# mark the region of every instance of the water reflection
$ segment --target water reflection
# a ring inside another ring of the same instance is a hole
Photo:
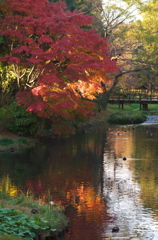
[[[106,228],[108,230],[108,237],[114,237],[110,230],[113,226],[118,225],[120,230],[117,236],[121,240],[123,236],[126,239],[130,239],[138,237],[143,240],[146,239],[154,239],[154,232],[152,220],[152,213],[150,209],[145,209],[142,202],[140,200],[140,194],[141,190],[139,185],[134,179],[129,162],[125,162],[121,159],[114,159],[112,164],[111,159],[107,159],[105,152],[104,159],[104,191],[103,193],[105,200],[110,208],[109,207],[108,213],[114,217],[114,220],[112,224],[110,222]]]
[[[151,176],[157,172],[157,159],[153,159],[154,155],[153,149],[156,149],[157,142],[154,140],[157,139],[157,129],[153,128],[153,126],[149,126],[146,128],[139,127],[135,128],[116,128],[109,132],[110,140],[108,143],[111,149],[112,156],[109,157],[109,151],[104,153],[104,188],[103,186],[104,193],[104,197],[110,208],[108,212],[114,216],[115,221],[107,226],[107,229],[111,229],[112,225],[119,224],[120,231],[117,233],[117,237],[121,239],[123,238],[128,239],[158,239],[158,225],[155,219],[156,214],[153,210],[153,203],[156,199],[153,202],[153,195],[157,194],[156,187],[158,183],[154,177]],[[148,136],[153,138],[152,145],[148,140],[148,146],[146,143]],[[123,156],[127,156],[127,161],[123,161]],[[150,201],[150,206],[146,204],[146,199]],[[144,185],[146,190],[146,192],[142,191]],[[109,232],[109,237],[115,237]],[[144,168],[147,164],[148,168]],[[151,175],[149,175],[149,171],[151,171]],[[145,175],[145,179],[141,180]],[[145,196],[142,196],[143,192]],[[146,134],[149,134],[147,137]]]
[[[21,153],[16,153],[8,155],[0,154],[0,191],[5,188],[11,192],[10,196],[15,196],[20,189],[25,193],[28,189],[34,193],[36,199],[39,199],[44,203],[52,200],[58,204],[62,204],[65,208],[65,212],[71,221],[71,228],[67,235],[61,239],[73,240],[134,239],[144,240],[149,239],[158,239],[158,177],[157,173],[158,169],[158,150],[157,146],[158,136],[158,128],[155,126],[149,126],[104,127],[97,128],[86,134],[82,133],[65,140],[48,142],[42,143],[34,148]],[[116,233],[112,233],[112,229],[114,225],[119,225],[120,231]],[[128,160],[123,161],[124,155]]]
[[[3,176],[0,180],[0,192],[5,192],[11,197],[17,197],[19,193],[19,191],[17,187],[13,184],[12,184],[11,180],[8,175],[3,175]]]

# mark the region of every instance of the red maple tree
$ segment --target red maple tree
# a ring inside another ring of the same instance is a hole
[[[108,81],[107,73],[117,71],[115,64],[110,58],[108,54],[109,51],[106,39],[101,38],[93,29],[85,31],[85,28],[91,24],[92,17],[77,12],[76,10],[72,12],[68,11],[64,2],[60,1],[56,3],[51,3],[47,0],[13,0],[5,0],[1,5],[1,9],[3,16],[0,21],[1,27],[1,34],[9,40],[10,44],[10,51],[9,55],[2,57],[0,61],[5,61],[13,66],[16,74],[19,88],[19,92],[17,95],[18,103],[26,108],[26,111],[34,112],[41,117],[50,118],[54,124],[54,132],[59,134],[64,131],[72,128],[68,123],[69,120],[76,121],[77,119],[82,120],[92,113],[95,104],[90,100],[95,99],[96,94],[103,92],[101,82]]]

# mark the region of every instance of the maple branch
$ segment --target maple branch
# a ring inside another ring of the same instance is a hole
[[[28,75],[27,79],[26,86],[31,87],[33,87],[37,81],[40,74],[42,74],[44,72],[45,68],[40,71],[36,69],[36,70],[33,74],[33,71],[35,67],[36,66],[33,66]]]
[[[30,88],[32,88],[32,85],[31,85],[27,83],[26,82],[26,86]]]
[[[25,68],[24,73],[18,78],[20,79],[25,75],[26,71],[26,70]]]
[[[33,71],[35,66],[33,66],[27,77],[27,82],[29,82],[29,79]]]
[[[19,71],[18,65],[14,64],[13,63],[13,67],[15,74],[16,72],[17,80],[17,84],[20,89],[20,78],[19,74],[20,76]]]
[[[126,71],[119,72],[115,77],[115,81],[116,80],[120,77],[126,74],[134,72],[138,72],[144,70],[150,70],[150,68],[143,68],[145,69],[140,68],[139,69],[135,69]]]

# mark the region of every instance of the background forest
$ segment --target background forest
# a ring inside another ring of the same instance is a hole
[[[122,89],[127,91],[137,89],[141,86],[145,86],[149,93],[157,90],[158,42],[157,43],[158,27],[158,1],[124,0],[118,3],[114,1],[92,0],[58,1],[52,0],[32,1],[28,0],[23,1],[17,0],[13,2],[9,0],[1,0],[0,15],[0,50],[0,105],[2,114],[1,118],[7,115],[8,119],[6,126],[9,130],[22,135],[30,134],[33,135],[41,133],[52,132],[58,135],[62,134],[67,135],[74,132],[79,123],[84,121],[96,112],[106,108],[108,99],[112,93],[116,93]]]

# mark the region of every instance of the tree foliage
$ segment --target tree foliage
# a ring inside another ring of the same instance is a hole
[[[71,11],[73,11],[77,8],[76,5],[76,0],[71,1],[73,0],[63,0],[66,4],[68,9]],[[49,0],[49,2],[59,2],[59,0]]]
[[[116,61],[118,66],[119,66],[120,72],[113,75],[113,79],[108,86],[108,90],[104,94],[104,107],[106,107],[107,100],[114,89],[117,85],[122,88],[136,87],[140,83],[140,79],[147,82],[151,85],[151,81],[153,82],[155,78],[155,71],[157,59],[157,48],[156,37],[152,34],[157,31],[156,28],[153,30],[153,26],[157,27],[156,8],[156,2],[158,1],[153,2],[138,0],[124,0],[120,1],[104,1],[102,17],[103,25],[106,37],[107,35],[109,40],[110,46],[110,53],[113,60]],[[147,11],[150,16],[147,18]],[[141,12],[143,17],[141,20]],[[154,11],[153,6],[155,9]]]
[[[100,8],[100,13],[101,11],[100,17],[102,24],[102,32],[104,33],[104,37],[108,37],[109,49],[110,47],[110,53],[112,60],[116,62],[118,67],[119,67],[120,71],[115,74],[112,74],[110,80],[111,80],[107,85],[106,83],[107,91],[100,97],[99,102],[102,108],[106,108],[109,97],[112,93],[115,87],[121,82],[121,84],[125,82],[123,76],[125,72],[129,72],[129,69],[131,66],[132,51],[134,47],[134,42],[132,38],[127,37],[127,33],[129,32],[130,26],[130,22],[135,20],[136,5],[133,5],[134,2],[136,4],[134,0],[129,0],[117,1],[102,1],[102,5]],[[140,1],[138,0],[137,3]]]
[[[96,31],[100,33],[103,38],[104,36],[104,30],[102,18],[102,13],[103,9],[102,4],[102,0],[76,0],[76,5],[79,12],[83,12],[88,15],[93,16],[92,27],[92,28],[96,29]]]
[[[27,0],[23,1],[19,0],[14,1],[6,0],[1,5],[1,11],[3,11],[4,15],[0,22],[2,35],[8,39],[9,43],[9,54],[0,59],[6,62],[13,67],[19,88],[19,93],[16,95],[19,100],[18,104],[26,107],[28,111],[36,113],[39,117],[49,118],[53,121],[54,127],[54,132],[59,134],[64,131],[70,129],[69,121],[83,120],[91,113],[95,104],[91,100],[95,99],[96,95],[103,91],[101,82],[105,83],[108,80],[107,73],[117,71],[115,64],[110,58],[108,54],[109,51],[106,39],[101,38],[100,35],[95,33],[95,30],[84,31],[82,27],[91,25],[92,18],[74,10],[73,12],[66,10],[66,6],[64,2],[60,1],[56,3],[51,3],[46,0],[39,1],[35,0],[32,7],[32,0]]]
[[[136,22],[133,29],[132,34],[132,36],[136,39],[138,43],[137,47],[133,53],[133,59],[137,65],[138,66],[143,69],[147,69],[145,71],[141,71],[138,76],[140,80],[149,85],[155,84],[158,76],[157,74],[158,68],[158,44],[157,40],[158,34],[158,1],[149,1],[142,9],[142,19]]]

